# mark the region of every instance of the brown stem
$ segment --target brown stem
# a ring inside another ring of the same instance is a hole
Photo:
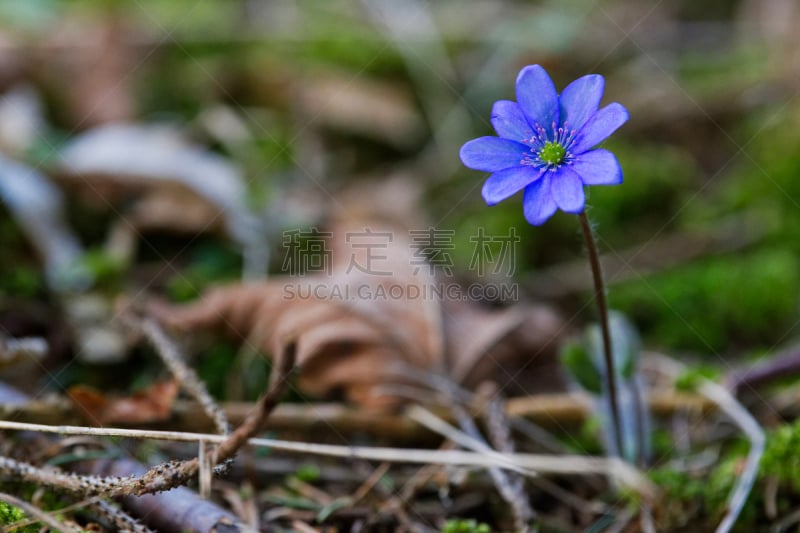
[[[756,389],[782,379],[787,379],[800,374],[800,345],[794,345],[758,364],[734,370],[725,379],[726,387],[735,394],[739,394],[748,389]]]
[[[623,456],[623,443],[617,395],[616,373],[614,363],[608,317],[608,308],[606,300],[604,284],[597,246],[587,215],[584,210],[579,216],[580,223],[589,258],[593,276],[595,299],[597,306],[603,341],[604,357],[606,368],[606,382],[608,390],[610,407],[616,447],[619,455]]]
[[[282,355],[276,359],[272,372],[269,387],[259,400],[255,409],[233,433],[229,436],[227,440],[221,443],[214,453],[214,463],[218,464],[232,458],[243,445],[260,430],[266,420],[277,405],[289,386],[291,374],[296,362],[296,346],[294,342],[289,344]]]

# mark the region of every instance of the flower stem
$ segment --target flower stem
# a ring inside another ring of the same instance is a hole
[[[603,340],[604,356],[606,368],[606,383],[608,391],[612,423],[614,427],[614,435],[617,452],[619,456],[623,455],[623,442],[617,394],[616,373],[613,356],[611,338],[609,329],[608,310],[605,293],[605,289],[597,246],[588,217],[584,211],[579,216],[583,235],[589,258],[593,276],[595,296]]]

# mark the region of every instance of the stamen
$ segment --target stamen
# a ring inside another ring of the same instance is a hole
[[[519,165],[530,166],[539,169],[541,173],[548,171],[554,172],[564,164],[569,165],[573,164],[574,158],[570,150],[575,141],[577,131],[569,128],[567,121],[560,128],[555,121],[551,125],[552,134],[548,134],[547,130],[537,123],[534,132],[525,132],[531,136],[523,140],[523,144],[529,145],[529,153],[524,154]]]

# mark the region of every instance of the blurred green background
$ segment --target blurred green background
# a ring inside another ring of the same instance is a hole
[[[41,98],[42,118],[29,143],[13,153],[14,128],[3,134],[5,154],[44,170],[74,134],[108,122],[176,123],[193,141],[235,161],[244,171],[252,207],[270,220],[272,232],[316,224],[332,194],[346,188],[372,189],[391,176],[422,195],[417,226],[456,230],[453,257],[459,279],[470,280],[471,237],[479,226],[499,235],[516,226],[521,236],[514,275],[526,298],[551,302],[568,316],[592,317],[585,304],[590,286],[575,218],[561,213],[540,229],[525,225],[519,198],[488,209],[479,195],[484,175],[461,167],[457,149],[474,136],[492,134],[488,121],[493,101],[514,98],[513,80],[522,66],[539,62],[550,72],[559,88],[586,72],[603,74],[607,81],[604,102],[619,101],[629,108],[632,118],[608,143],[625,170],[625,185],[590,190],[589,201],[605,255],[611,305],[627,313],[641,329],[648,347],[703,355],[714,363],[765,353],[790,342],[800,321],[800,101],[796,97],[800,84],[800,6],[793,0],[638,1],[431,1],[63,0],[6,0],[0,3],[0,91],[31,85]],[[210,282],[237,277],[240,260],[223,239],[207,238],[177,248],[173,258],[184,275],[164,282],[173,298],[190,298]],[[5,211],[1,223],[3,272],[0,290],[6,302],[47,297],[37,260]],[[101,245],[103,224],[71,212],[70,219],[87,247]],[[280,271],[280,239],[273,239],[272,271]],[[156,249],[168,249],[174,242],[148,235]],[[96,268],[114,278],[114,267],[100,261]],[[139,261],[156,258],[142,246]]]

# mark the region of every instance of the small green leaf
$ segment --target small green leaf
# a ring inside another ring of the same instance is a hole
[[[353,502],[350,497],[343,497],[335,500],[321,509],[316,516],[316,522],[321,523],[328,519],[332,514],[339,510],[350,506]]]

